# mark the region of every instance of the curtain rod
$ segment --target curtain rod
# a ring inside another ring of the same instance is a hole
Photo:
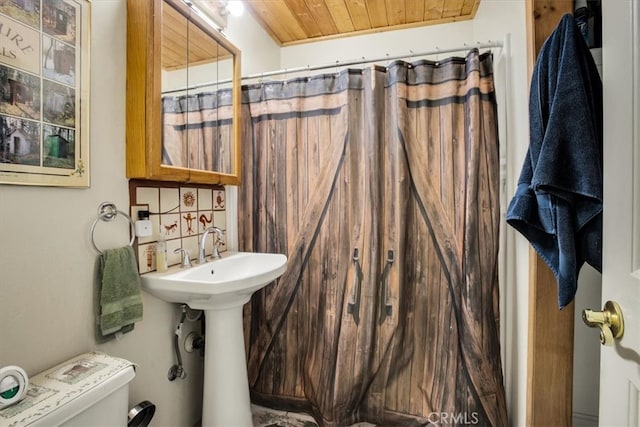
[[[415,53],[411,51],[407,54],[392,56],[388,56],[370,59],[363,58],[354,60],[338,61],[331,63],[312,66],[307,66],[283,69],[253,74],[241,77],[240,81],[256,79],[278,75],[293,73],[306,72],[347,66],[367,64],[372,62],[389,61],[397,60],[422,56],[429,56],[437,54],[444,54],[469,50],[475,48],[479,49],[496,48],[503,48],[503,42],[490,40],[484,44],[479,42],[473,45],[464,45],[461,47],[443,49],[435,48],[434,50]],[[213,86],[220,84],[227,84],[232,82],[232,79],[226,79],[213,82],[209,82],[182,88],[165,91],[161,94],[166,94],[184,91],[190,89],[196,89]]]

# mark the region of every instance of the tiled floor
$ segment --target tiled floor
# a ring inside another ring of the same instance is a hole
[[[253,421],[254,427],[318,427],[318,425],[311,416],[307,414],[279,411],[255,405],[252,405]],[[350,427],[374,427],[374,424],[362,423],[358,423]]]
[[[254,405],[252,407],[254,427],[318,427],[318,425],[310,415],[298,413],[279,411]]]

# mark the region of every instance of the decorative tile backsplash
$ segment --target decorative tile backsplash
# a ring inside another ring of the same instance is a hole
[[[137,237],[137,251],[140,274],[156,270],[155,257],[155,249],[158,238],[161,233],[166,240],[168,261],[169,266],[180,263],[180,254],[173,253],[176,249],[182,248],[188,251],[192,260],[196,259],[200,237],[206,228],[215,226],[225,231],[220,248],[221,252],[226,251],[226,215],[225,190],[223,186],[216,185],[184,184],[138,180],[131,180],[129,184],[131,208],[142,206],[149,209],[149,218],[152,224],[153,233],[151,237]],[[210,256],[213,246],[212,239],[207,242],[206,254]],[[133,221],[137,219],[135,210],[131,209],[131,214]]]

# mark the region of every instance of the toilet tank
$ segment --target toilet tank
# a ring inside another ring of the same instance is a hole
[[[98,352],[89,352],[72,358],[29,379],[29,385],[26,397],[18,403],[0,411],[0,425],[40,427],[62,426],[67,427],[114,427],[127,425],[129,382],[135,377],[134,364],[124,359],[114,357]]]

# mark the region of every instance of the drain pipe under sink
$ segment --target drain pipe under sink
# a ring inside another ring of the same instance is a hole
[[[182,336],[182,330],[184,322],[186,318],[187,307],[186,304],[181,304],[181,316],[177,326],[174,333],[174,348],[176,356],[177,363],[170,368],[167,376],[169,381],[173,381],[177,378],[184,379],[187,377],[187,373],[183,369],[182,359],[179,345],[179,341]]]

